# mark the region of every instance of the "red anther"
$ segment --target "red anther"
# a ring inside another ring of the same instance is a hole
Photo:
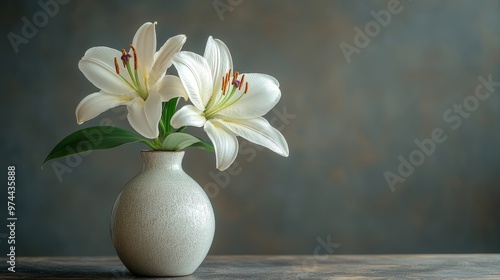
[[[226,75],[225,80],[226,88],[228,85],[231,74],[231,69]]]
[[[234,73],[233,82],[238,79],[239,72],[235,71]]]
[[[239,85],[238,90],[241,90],[243,83],[244,85],[245,74],[243,74]]]
[[[118,60],[115,56],[114,60],[115,70],[118,75],[120,74],[120,71],[118,63]]]
[[[137,52],[135,48],[132,44],[130,44],[130,48],[131,48],[133,52],[134,62],[134,69],[137,70],[138,68],[138,59]]]

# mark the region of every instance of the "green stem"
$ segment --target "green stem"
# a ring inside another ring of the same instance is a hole
[[[150,148],[154,150],[158,150],[158,146],[154,143],[150,141],[145,141],[142,143],[144,143],[150,147]],[[159,138],[154,139],[156,140]],[[160,146],[161,148],[161,145]]]
[[[177,132],[181,132],[185,130],[186,128],[186,126],[183,126],[179,128],[175,131]]]
[[[171,133],[173,129],[170,123],[171,119],[174,114],[175,113],[178,101],[179,98],[173,98],[167,102],[167,106],[166,123],[166,130],[167,134],[169,134]]]
[[[163,102],[162,105],[162,115],[160,119],[159,130],[160,128],[160,141],[163,142],[163,141],[167,135],[166,131],[167,129],[167,109],[168,107],[167,102]]]
[[[155,150],[161,150],[162,143],[161,142],[158,136],[156,139],[155,137],[154,141],[153,139],[154,143],[152,143],[154,147],[152,148]]]

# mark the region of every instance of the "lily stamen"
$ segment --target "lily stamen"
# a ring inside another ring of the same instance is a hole
[[[115,56],[114,60],[115,70],[118,75],[120,75],[120,71],[118,63],[118,60]]]
[[[134,70],[137,70],[138,68],[138,59],[137,52],[135,48],[132,44],[130,44],[130,48],[131,48],[133,52],[134,64]]]
[[[227,92],[228,85],[232,70],[230,68],[230,71],[224,76],[223,77],[223,81],[224,85],[223,88],[222,93],[224,96]]]
[[[219,111],[232,105],[238,102],[248,91],[249,86],[245,79],[245,74],[242,74],[240,80],[238,80],[240,74],[235,70],[234,75],[231,68],[226,74],[221,77],[222,82],[221,89],[221,95],[219,95],[213,106],[205,112],[205,116],[209,117],[215,114]],[[243,85],[244,83],[245,85],[244,91],[242,93]]]
[[[239,77],[239,72],[235,71],[233,78],[233,83],[236,79],[237,81],[238,75]]]
[[[148,96],[148,92],[147,85],[145,89],[144,89],[140,81],[138,74],[138,67],[139,69],[137,49],[131,44],[130,46],[132,50],[133,56],[124,49],[121,50],[122,54],[121,59],[124,67],[127,71],[130,77],[131,83],[123,76],[121,75],[119,70],[117,58],[114,59],[116,73],[121,77],[123,81],[136,91],[145,101]],[[134,60],[134,70],[131,69],[130,62],[132,56]]]
[[[241,90],[242,86],[244,83],[245,74],[243,74],[241,80],[240,84],[239,85],[238,90]]]

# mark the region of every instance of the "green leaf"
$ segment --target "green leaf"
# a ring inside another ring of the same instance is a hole
[[[193,147],[197,147],[205,151],[210,152],[214,152],[215,150],[213,144],[210,142],[209,142],[199,139],[201,141],[190,146]]]
[[[167,136],[164,140],[162,144],[162,149],[165,150],[174,151],[181,150],[190,146],[191,146],[196,143],[200,142],[201,141],[197,138],[189,134],[178,132],[180,133],[172,133]]]
[[[82,129],[75,132],[66,137],[55,146],[44,161],[43,164],[50,160],[92,150],[97,150],[113,148],[124,144],[136,142],[143,142],[151,147],[151,143],[147,140],[127,130],[112,126],[96,126],[93,127]]]
[[[204,140],[186,133],[179,132],[175,132],[168,135],[165,139],[162,145],[162,149],[165,150],[175,151],[184,149],[188,147],[197,147],[206,151],[214,151],[213,145],[209,142],[204,141]]]

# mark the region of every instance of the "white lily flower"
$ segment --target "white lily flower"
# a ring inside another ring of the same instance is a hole
[[[162,103],[176,97],[182,97],[186,99],[187,95],[178,77],[169,75],[165,75],[167,70],[172,64],[171,58],[175,53],[179,52],[186,40],[186,35],[179,35],[172,37],[156,52],[157,45],[155,27],[156,23],[149,22],[142,25],[137,31],[130,46],[129,53],[124,49],[120,51],[107,47],[94,47],[88,50],[78,64],[79,68],[89,81],[101,90],[89,95],[80,102],[76,110],[76,116],[78,125],[93,118],[105,111],[120,105],[126,105],[128,110],[128,120],[131,126],[139,133],[145,137],[150,139],[158,137],[159,133],[158,125],[162,112]]]
[[[235,136],[240,136],[252,142],[266,147],[283,156],[288,156],[289,152],[287,143],[282,134],[274,128],[262,117],[276,105],[281,96],[278,80],[268,75],[255,73],[240,74],[232,71],[233,67],[231,55],[227,47],[222,41],[209,37],[203,57],[191,52],[182,51],[173,56],[172,61],[193,105],[186,105],[176,112],[171,121],[171,125],[175,128],[186,126],[204,127],[205,131],[214,145],[216,156],[216,165],[219,170],[226,170],[234,161],[238,152],[238,142]]]

